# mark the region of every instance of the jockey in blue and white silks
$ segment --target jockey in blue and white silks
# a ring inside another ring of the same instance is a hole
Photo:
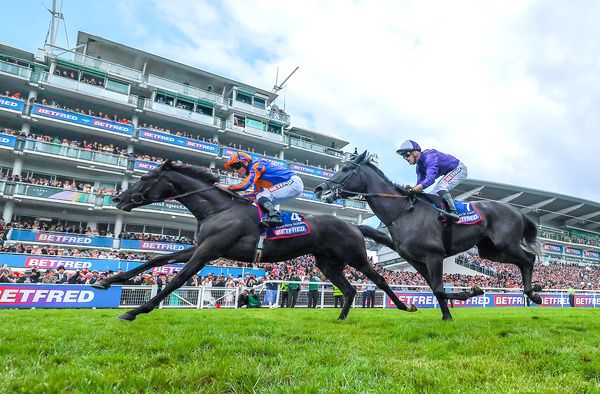
[[[267,215],[262,224],[268,227],[275,227],[281,225],[281,214],[274,205],[290,199],[298,197],[301,193],[304,187],[301,178],[292,171],[288,169],[270,162],[266,159],[252,160],[251,156],[243,152],[236,152],[224,166],[229,169],[233,169],[237,174],[245,177],[241,184],[226,186],[218,186],[233,191],[244,191],[253,186],[256,193],[256,201],[265,211]]]
[[[468,172],[466,166],[460,161],[452,155],[446,154],[433,149],[429,149],[422,151],[420,146],[415,141],[407,140],[402,143],[400,147],[396,152],[400,155],[411,165],[416,165],[417,183],[415,186],[410,188],[416,192],[420,192],[433,184],[439,176],[444,176],[435,186],[431,193],[437,194],[447,203],[449,211],[446,216],[456,221],[460,219],[452,197],[449,191],[455,187],[467,178]]]

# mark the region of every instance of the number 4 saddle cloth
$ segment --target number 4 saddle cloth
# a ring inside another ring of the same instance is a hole
[[[289,238],[307,235],[311,233],[310,227],[306,221],[303,214],[295,212],[282,211],[281,216],[283,224],[280,226],[273,228],[260,228],[260,235],[266,235],[266,240],[271,240]],[[257,204],[256,205],[258,212],[259,221],[262,221],[265,215]]]

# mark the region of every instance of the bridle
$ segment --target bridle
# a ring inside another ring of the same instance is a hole
[[[350,182],[354,176],[358,174],[359,169],[363,166],[365,162],[358,164],[352,161],[347,162],[353,165],[354,167],[351,174],[342,182],[338,182],[330,179],[323,183],[328,184],[332,183],[339,186],[331,189],[332,195],[337,198],[342,198],[341,193],[345,193],[364,198],[367,197],[373,197],[396,198],[408,198],[409,196],[393,194],[385,193],[373,193],[355,192],[350,190],[344,189]]]

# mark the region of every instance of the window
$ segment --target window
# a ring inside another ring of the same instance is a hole
[[[196,104],[196,108],[195,111],[204,115],[211,116],[213,116],[213,109],[214,108],[199,104]]]
[[[184,230],[180,230],[180,234],[182,237],[186,237],[190,239],[194,239],[195,237],[195,235],[194,231]]]
[[[164,229],[163,227],[163,233],[164,235],[175,236],[179,236],[179,231],[178,229],[170,228],[165,227]]]
[[[143,233],[144,226],[142,225],[130,224],[126,224],[125,227],[125,231],[128,232],[139,233]]]
[[[161,234],[162,232],[162,228],[158,226],[154,226],[146,225],[145,227],[145,231],[146,233],[155,234]]]
[[[175,106],[178,108],[189,111],[192,111],[194,107],[194,104],[191,102],[181,99],[177,99],[176,104]]]
[[[240,102],[248,104],[252,104],[252,97],[248,95],[242,93],[238,91],[236,97],[236,101],[240,101]]]
[[[246,125],[251,128],[257,129],[262,131],[266,130],[266,126],[264,122],[250,118],[247,118],[246,121]]]
[[[268,126],[267,131],[273,133],[277,134],[281,134],[282,132],[282,128],[280,125],[268,124]]]
[[[266,105],[266,101],[263,99],[255,97],[254,99],[253,106],[257,107],[258,108],[265,109]]]
[[[235,115],[234,116],[234,126],[238,127],[245,128],[245,118],[241,116]]]
[[[106,89],[125,94],[129,94],[129,89],[130,85],[129,84],[110,79],[108,79],[106,83]]]

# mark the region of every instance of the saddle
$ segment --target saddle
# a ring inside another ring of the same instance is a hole
[[[454,204],[460,217],[459,221],[454,224],[460,225],[470,225],[478,223],[483,220],[483,216],[478,212],[475,203],[456,200],[455,199]],[[442,210],[447,211],[448,207],[440,196],[434,194],[422,193],[418,195],[423,198],[427,202],[431,203],[435,207]],[[446,218],[442,217],[442,221],[447,222]]]
[[[281,211],[282,225],[274,228],[268,228],[260,227],[259,234],[268,240],[272,240],[296,237],[307,235],[311,233],[310,227],[306,221],[303,214],[296,212]],[[258,214],[257,218],[259,223],[263,220],[266,214],[262,210],[258,204],[253,204],[256,206]]]

